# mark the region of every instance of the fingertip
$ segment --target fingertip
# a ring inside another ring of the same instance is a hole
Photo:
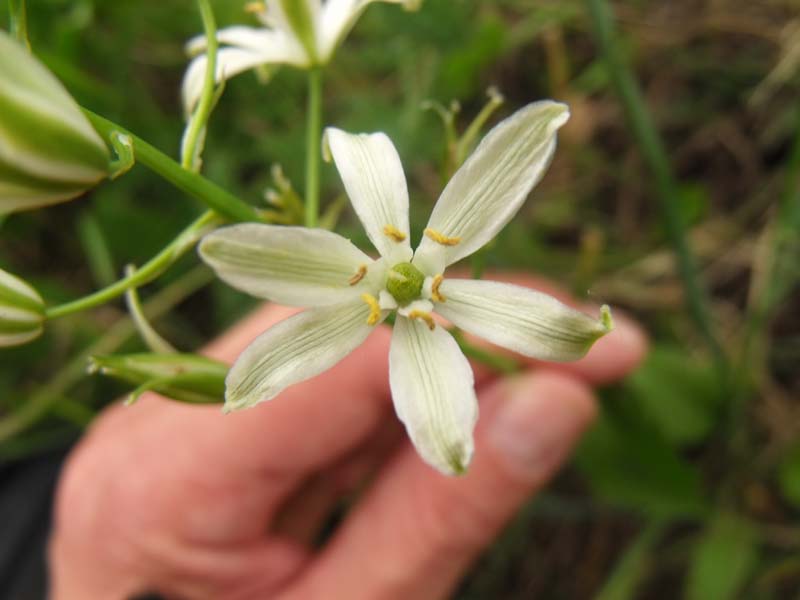
[[[558,408],[575,420],[576,425],[582,430],[586,429],[597,417],[598,407],[595,394],[588,384],[574,376],[553,370],[541,369],[530,383],[530,394],[552,403],[552,398],[558,398]]]
[[[637,368],[647,354],[648,346],[648,339],[640,325],[622,311],[616,310],[614,314],[615,327],[612,331],[596,342],[585,357],[575,362],[562,365],[561,370],[570,372],[593,384],[607,384],[621,379]]]
[[[501,391],[502,399],[496,414],[491,415],[486,435],[487,449],[493,453],[495,461],[503,466],[510,476],[528,485],[538,485],[550,477],[564,461],[582,434],[596,417],[597,407],[593,392],[587,384],[567,374],[553,370],[540,370],[500,384],[507,389]]]

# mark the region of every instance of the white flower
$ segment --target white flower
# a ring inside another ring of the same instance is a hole
[[[422,0],[325,0],[266,0],[262,2],[252,2],[247,5],[248,10],[256,15],[264,27],[235,26],[219,30],[216,37],[224,45],[217,53],[216,80],[221,81],[258,66],[284,64],[308,68],[328,63],[336,49],[368,5],[375,1],[402,4],[408,9],[416,9]],[[183,96],[186,113],[191,113],[201,94],[206,66],[206,56],[201,54],[191,62],[183,81]],[[188,49],[192,55],[205,50],[206,42],[205,36],[198,36],[189,42]]]
[[[375,326],[397,309],[389,357],[393,403],[421,457],[447,475],[464,472],[473,451],[473,430],[478,411],[471,369],[453,337],[433,320],[434,311],[466,331],[527,356],[556,361],[578,359],[612,327],[607,307],[598,321],[539,292],[505,283],[443,278],[445,267],[475,252],[493,238],[514,215],[543,174],[554,152],[557,130],[569,119],[567,106],[545,101],[528,105],[494,128],[449,182],[434,209],[421,243],[413,253],[409,241],[408,193],[400,160],[392,143],[385,134],[352,135],[334,128],[326,131],[326,150],[334,159],[353,206],[381,258],[373,260],[343,237],[325,230],[255,224],[243,224],[222,228],[206,236],[199,247],[202,258],[228,283],[251,294],[285,304],[310,308],[281,322],[257,338],[239,357],[226,379],[226,410],[248,407],[278,395],[286,387],[316,375],[333,366],[363,342]]]

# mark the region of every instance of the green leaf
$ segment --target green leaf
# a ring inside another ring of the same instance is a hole
[[[712,365],[698,360],[681,349],[665,346],[657,346],[651,350],[644,364],[628,378],[624,387],[630,395],[630,400],[640,412],[643,418],[647,421],[668,441],[679,446],[693,444],[705,439],[717,423],[718,412],[723,403],[722,388]]]
[[[746,583],[758,559],[757,537],[751,526],[733,514],[720,513],[713,519],[695,547],[688,577],[685,596],[687,600],[725,600],[736,598]]]
[[[697,223],[707,216],[710,205],[710,200],[708,192],[702,185],[695,183],[688,183],[679,185],[678,190],[678,201],[682,219],[688,226]]]
[[[652,565],[654,548],[660,539],[664,529],[662,523],[655,521],[643,529],[635,539],[625,549],[620,559],[595,600],[626,600],[634,598],[639,584],[644,578]]]
[[[699,471],[680,456],[676,450],[646,424],[608,414],[604,412],[584,439],[576,454],[576,464],[588,480],[594,493],[607,502],[633,509],[654,517],[676,518],[701,516],[708,508],[702,489]]]

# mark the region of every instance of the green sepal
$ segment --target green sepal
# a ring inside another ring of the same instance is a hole
[[[135,402],[145,391],[154,391],[173,400],[193,404],[223,404],[225,389],[225,380],[228,370],[228,365],[202,356],[191,354],[173,354],[142,353],[138,354],[98,356],[91,357],[88,371],[113,377],[138,386],[128,398],[128,403]]]

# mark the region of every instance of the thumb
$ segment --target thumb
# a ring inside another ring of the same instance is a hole
[[[427,466],[407,446],[387,467],[301,581],[291,588],[285,598],[333,597],[338,598],[398,598],[443,599],[458,582],[462,574],[526,500],[554,475],[596,413],[592,390],[575,378],[552,371],[542,371],[495,383],[480,393],[482,416],[476,435],[476,455],[467,475],[457,478],[444,477]]]

